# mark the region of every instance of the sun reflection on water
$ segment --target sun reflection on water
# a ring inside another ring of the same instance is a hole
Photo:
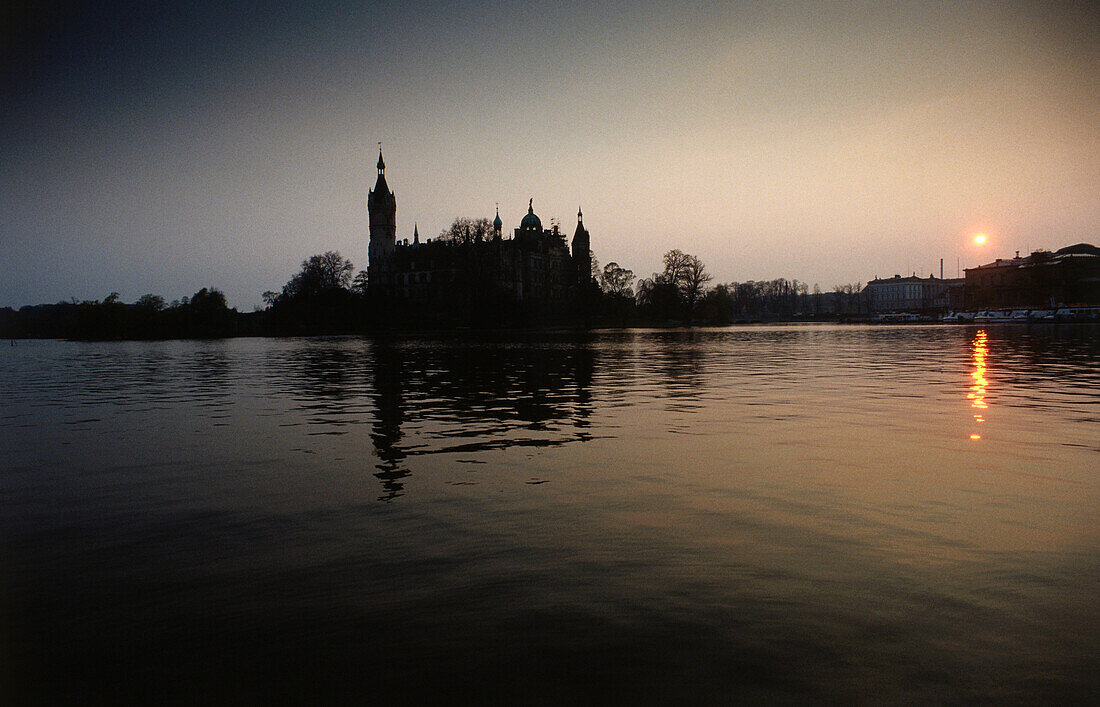
[[[967,398],[971,400],[971,407],[977,410],[973,416],[975,423],[981,424],[985,422],[983,411],[987,409],[988,405],[985,399],[988,382],[985,376],[986,370],[986,360],[988,352],[987,341],[987,333],[983,330],[979,330],[976,334],[972,343],[972,348],[974,369],[971,373],[972,383]],[[982,435],[972,432],[969,436],[971,440],[980,440]]]

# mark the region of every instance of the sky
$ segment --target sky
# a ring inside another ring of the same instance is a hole
[[[555,218],[572,234],[580,206],[599,263],[616,262],[643,277],[660,268],[661,254],[674,247],[700,256],[717,282],[789,278],[823,288],[898,274],[945,274],[1020,252],[1100,240],[1100,13],[1088,3],[843,2],[528,2],[470,3],[62,3],[0,11],[0,307],[154,293],[171,300],[210,286],[224,290],[231,306],[251,311],[265,290],[278,290],[310,255],[334,249],[365,270],[368,250],[367,191],[373,186],[379,141],[397,202],[398,237],[434,237],[459,216],[492,217],[497,203],[508,233],[532,203],[545,225]],[[971,241],[977,231],[990,235],[981,249]]]

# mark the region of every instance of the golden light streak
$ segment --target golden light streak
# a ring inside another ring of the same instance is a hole
[[[979,330],[976,334],[972,343],[972,352],[974,369],[971,373],[972,382],[967,397],[971,402],[971,407],[980,411],[988,409],[988,405],[985,400],[988,381],[985,376],[987,368],[986,361],[988,352],[987,335],[984,330]],[[976,423],[985,423],[984,415],[979,412],[972,415]],[[980,440],[981,436],[976,433],[970,433],[970,440]]]

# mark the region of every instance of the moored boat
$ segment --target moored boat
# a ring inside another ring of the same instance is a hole
[[[1012,314],[1011,310],[981,310],[975,316],[974,321],[978,323],[1003,323],[1010,322],[1012,318]]]

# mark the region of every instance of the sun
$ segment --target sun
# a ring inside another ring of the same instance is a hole
[[[983,233],[977,233],[974,237],[974,241],[977,245],[981,245],[985,244],[987,240],[987,236]]]

